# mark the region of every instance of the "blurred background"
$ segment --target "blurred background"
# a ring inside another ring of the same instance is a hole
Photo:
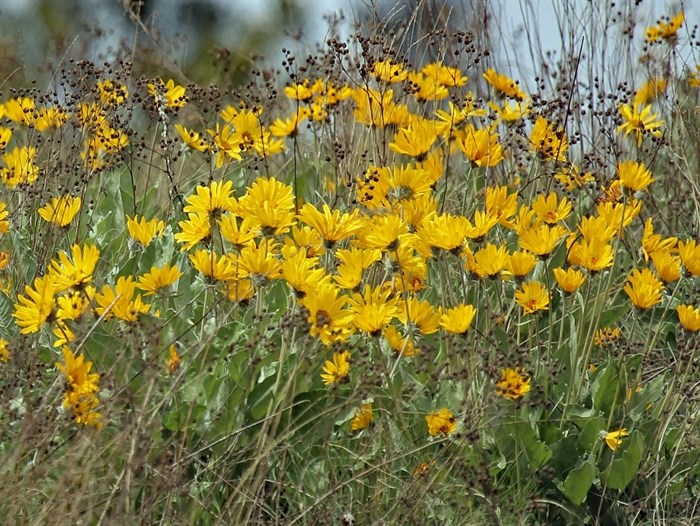
[[[280,68],[283,58],[282,47],[301,54],[315,53],[318,44],[335,34],[344,40],[354,32],[380,27],[386,32],[402,25],[413,24],[413,31],[427,34],[432,30],[448,27],[453,31],[477,28],[490,42],[496,52],[491,61],[505,73],[526,79],[534,77],[541,68],[541,58],[549,51],[555,55],[563,46],[561,29],[560,21],[565,17],[590,9],[594,2],[550,0],[302,0],[0,0],[0,87],[12,78],[12,85],[51,75],[69,58],[115,63],[119,57],[128,58],[137,53],[144,74],[171,74],[179,80],[206,83],[224,74],[233,85],[243,83],[254,65]],[[686,10],[686,40],[695,38],[695,21],[700,20],[699,2],[679,2],[660,0],[606,2],[613,17],[619,11],[620,24],[630,23],[631,17],[649,24],[664,14],[674,15],[680,8]],[[636,42],[643,41],[644,26],[637,28]]]

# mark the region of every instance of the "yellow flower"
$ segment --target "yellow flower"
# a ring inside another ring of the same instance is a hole
[[[624,131],[626,136],[634,133],[637,139],[638,147],[642,144],[645,134],[648,133],[655,137],[661,137],[662,133],[660,129],[664,122],[657,113],[652,114],[652,105],[647,105],[633,104],[632,106],[625,104],[621,104],[619,110],[624,122],[618,127],[618,131]]]
[[[50,276],[45,276],[41,277],[37,277],[34,281],[33,287],[26,285],[25,290],[26,296],[22,295],[18,296],[18,302],[15,306],[15,311],[12,316],[16,318],[16,323],[21,328],[20,333],[25,334],[31,334],[39,331],[43,323],[47,322],[54,312],[55,302],[54,296],[56,291],[53,280]]]
[[[270,126],[270,133],[276,137],[295,137],[299,130],[300,125],[311,116],[311,110],[306,107],[299,107],[293,116],[287,119],[277,118]]]
[[[52,260],[49,273],[54,282],[54,285],[57,292],[61,292],[69,289],[82,290],[92,281],[92,276],[99,258],[100,252],[94,245],[72,245],[71,250],[72,262],[67,253],[63,251],[59,253],[58,261]]]
[[[247,189],[246,194],[239,199],[239,214],[243,217],[249,217],[260,230],[263,236],[268,236],[286,233],[295,222],[295,199],[292,187],[271,177],[269,178],[257,178],[253,184]]]
[[[497,246],[491,243],[487,243],[484,247],[480,249],[474,254],[473,258],[467,258],[467,264],[468,270],[480,278],[488,278],[493,279],[502,271],[509,257],[505,244]]]
[[[99,400],[94,393],[86,393],[70,390],[64,394],[64,399],[63,406],[67,408],[71,409],[73,418],[75,423],[94,427],[98,430],[102,429],[104,425],[102,419],[102,415],[98,412],[94,411],[99,405]]]
[[[493,167],[499,164],[504,158],[502,145],[498,141],[498,134],[488,129],[484,128],[476,129],[469,123],[464,129],[459,131],[456,136],[456,145],[462,151],[466,158],[472,162],[474,166],[483,167]]]
[[[433,411],[428,415],[425,418],[428,428],[428,433],[432,436],[439,436],[437,435],[447,436],[455,431],[457,424],[457,420],[451,411],[446,408],[442,408],[438,411]]]
[[[173,79],[169,79],[165,84],[162,79],[158,77],[154,81],[153,83],[148,83],[147,87],[149,94],[155,98],[159,106],[163,105],[169,108],[179,108],[185,106],[188,101],[184,87],[175,84]]]
[[[647,28],[646,33],[646,38],[648,42],[654,42],[663,39],[669,41],[674,41],[678,31],[683,24],[684,20],[684,12],[681,11],[671,19],[667,21],[661,20],[654,26]]]
[[[654,233],[653,219],[650,217],[645,222],[642,241],[642,252],[646,262],[656,251],[675,251],[678,239],[673,237],[663,239],[661,235]]]
[[[116,107],[124,104],[129,95],[128,89],[124,84],[108,79],[96,82],[102,104],[108,107]]]
[[[645,82],[639,90],[637,90],[634,96],[633,103],[643,105],[651,103],[661,94],[663,94],[667,86],[667,80],[662,78],[653,78]]]
[[[165,228],[165,224],[163,221],[156,219],[148,220],[144,217],[135,216],[133,217],[127,216],[127,228],[130,236],[144,247],[148,246],[152,240],[154,236],[162,234]]]
[[[108,285],[104,286],[101,293],[95,293],[95,300],[98,305],[95,310],[98,316],[105,316],[107,319],[113,316],[128,322],[134,322],[138,321],[139,315],[148,313],[151,305],[143,303],[141,295],[134,296],[136,287],[132,276],[124,277],[123,276],[118,278],[116,286],[112,287]]]
[[[10,141],[12,137],[13,133],[13,129],[0,126],[0,149],[4,149]],[[2,107],[0,104],[0,115],[1,113]]]
[[[531,390],[531,377],[523,369],[518,367],[514,368],[506,368],[502,370],[500,379],[496,386],[496,394],[506,399],[516,400],[522,397]]]
[[[238,204],[235,197],[232,196],[233,181],[228,181],[222,182],[212,181],[208,186],[200,185],[196,187],[195,194],[191,195],[186,198],[187,205],[183,209],[184,212],[190,214],[195,213],[208,215],[211,219],[215,219],[225,212],[237,212]]]
[[[389,147],[392,151],[412,157],[419,162],[425,159],[432,146],[439,136],[434,122],[424,119],[416,119],[410,123],[407,127],[400,128],[394,135],[393,142],[389,143]]]
[[[233,260],[225,255],[220,256],[214,252],[209,250],[201,249],[189,255],[190,260],[195,269],[208,278],[219,281],[229,281],[238,278],[238,272]]]
[[[65,195],[57,198],[54,198],[46,205],[38,209],[39,215],[45,220],[62,227],[67,227],[71,222],[79,211],[81,206],[82,201],[80,197],[73,197],[69,195]]]
[[[9,229],[10,225],[8,219],[9,213],[6,208],[6,204],[0,201],[0,234],[9,233]]]
[[[199,133],[186,128],[179,124],[175,124],[175,128],[181,139],[188,147],[201,152],[205,152],[209,150],[209,143],[204,138],[200,137]]]
[[[0,169],[0,175],[7,186],[13,188],[21,184],[32,184],[37,180],[39,173],[39,166],[33,163],[36,153],[36,148],[24,146],[16,146],[10,151],[2,155],[2,159],[7,167]]]
[[[483,77],[501,96],[519,101],[523,101],[526,97],[525,93],[519,88],[518,82],[502,74],[497,73],[494,69],[489,68],[483,75]]]
[[[642,270],[634,269],[628,276],[628,282],[625,284],[624,289],[633,304],[640,309],[646,309],[654,306],[662,301],[662,293],[665,287],[647,267]]]
[[[0,362],[4,363],[8,363],[10,358],[10,354],[8,348],[7,349],[8,341],[4,339],[0,339]]]
[[[161,268],[156,267],[152,267],[149,273],[139,277],[137,287],[142,290],[146,291],[145,296],[155,295],[158,291],[175,283],[182,275],[177,265],[164,264]]]
[[[416,348],[412,340],[408,337],[403,337],[393,325],[387,325],[383,331],[382,334],[393,351],[405,357],[411,357],[420,352],[420,349]]]
[[[338,341],[345,341],[352,331],[352,313],[344,309],[347,299],[333,283],[323,282],[315,288],[310,289],[300,302],[308,310],[308,316],[307,320],[310,325],[310,336],[318,336],[325,344],[329,345]]]
[[[407,299],[399,301],[397,305],[398,311],[396,316],[399,321],[407,326],[412,325],[418,328],[422,335],[432,334],[438,331],[441,314],[435,307],[425,300],[421,300],[412,296]]]
[[[541,156],[545,160],[549,160],[566,161],[566,154],[569,144],[563,129],[559,128],[555,128],[554,124],[549,122],[543,117],[538,117],[533,126],[530,138],[530,149]]]
[[[54,106],[43,108],[37,112],[34,125],[37,131],[43,132],[51,128],[60,128],[67,120],[69,116],[67,112],[62,108]]]
[[[471,325],[476,313],[476,309],[471,305],[466,305],[462,304],[444,311],[440,320],[440,326],[447,332],[455,334],[466,334]]]
[[[351,311],[354,315],[353,323],[357,329],[373,336],[377,336],[381,334],[382,330],[390,323],[393,318],[398,316],[397,301],[391,297],[391,290],[384,290],[380,287],[373,288],[369,285],[365,285],[363,294],[355,293],[348,303]]]
[[[180,366],[181,360],[176,348],[176,346],[174,343],[169,346],[169,356],[167,370],[170,375],[174,375]]]
[[[529,282],[523,283],[522,288],[515,293],[516,302],[521,306],[526,314],[532,314],[542,310],[548,310],[549,306],[549,295],[548,291],[544,285],[536,281],[531,281]]]
[[[421,102],[444,99],[449,96],[449,92],[445,86],[440,83],[436,77],[428,76],[421,72],[410,71],[408,75],[408,84],[412,93],[417,101]]]
[[[566,190],[571,191],[583,186],[588,183],[595,182],[595,178],[589,171],[581,175],[578,166],[572,164],[561,171],[554,176],[558,182],[565,186]]]
[[[681,275],[681,262],[680,257],[671,254],[669,250],[662,251],[658,250],[651,253],[651,258],[656,272],[659,277],[666,284],[670,283],[679,279]]]
[[[271,242],[267,239],[263,239],[259,244],[252,243],[241,250],[240,255],[236,256],[230,256],[238,270],[238,277],[252,279],[255,286],[259,285],[267,280],[278,279],[282,278],[282,274],[281,263],[277,256],[277,245]]]
[[[620,338],[621,332],[618,327],[604,327],[595,331],[594,338],[594,342],[596,346],[604,348],[612,346],[612,344]]]
[[[205,242],[209,240],[211,236],[211,226],[208,215],[203,213],[189,213],[187,220],[178,222],[181,231],[174,234],[175,240],[182,244],[181,252],[190,250],[201,242]]]
[[[531,208],[541,220],[548,224],[554,224],[567,218],[570,214],[572,210],[572,204],[566,197],[562,197],[560,201],[555,192],[551,192],[547,197],[541,194],[532,202]]]
[[[700,276],[700,245],[694,240],[688,240],[686,241],[682,241],[678,243],[678,252],[686,271],[693,276]]]
[[[408,74],[403,65],[391,59],[387,59],[385,60],[375,62],[373,66],[373,75],[376,80],[389,83],[396,83],[405,80]]]
[[[5,117],[16,123],[24,126],[28,126],[34,123],[35,115],[35,102],[33,99],[26,97],[20,97],[11,99],[4,103],[3,108]]]
[[[367,428],[372,424],[373,418],[373,410],[372,403],[371,402],[365,403],[359,408],[351,423],[351,429],[354,431],[358,431],[363,430]]]
[[[505,270],[504,275],[516,277],[516,280],[521,280],[534,269],[537,263],[537,259],[530,252],[521,250],[510,254],[505,264]]]
[[[500,106],[490,101],[488,103],[488,107],[496,113],[501,120],[507,124],[511,124],[520,120],[530,113],[529,103],[517,101],[507,100]]]
[[[556,268],[552,270],[555,278],[561,289],[565,292],[570,294],[576,291],[585,281],[585,275],[580,271],[570,268],[566,270],[562,268]]]
[[[604,439],[608,447],[613,451],[617,451],[622,444],[622,439],[625,437],[630,436],[626,428],[621,428],[621,429],[604,433]]]
[[[313,91],[309,87],[309,82],[307,78],[301,83],[295,83],[290,86],[285,87],[284,90],[285,96],[293,100],[303,101],[307,101],[311,99],[313,95]]]
[[[681,324],[686,330],[693,332],[700,331],[700,309],[694,307],[690,305],[679,305],[676,310]]]
[[[313,204],[306,204],[301,210],[298,216],[299,220],[305,223],[318,232],[320,236],[324,241],[325,247],[329,249],[333,248],[337,242],[352,236],[356,232],[364,227],[364,221],[359,217],[357,209],[350,213],[342,213],[338,210],[331,211],[330,207],[324,203],[321,213]]]
[[[560,225],[549,226],[546,223],[536,227],[526,229],[520,232],[518,243],[524,249],[529,251],[543,259],[546,259],[556,247],[567,232],[565,228]]]
[[[462,86],[467,83],[468,78],[464,76],[460,70],[456,68],[447,66],[439,62],[426,64],[420,71],[427,77],[435,79],[436,83],[439,85],[449,87],[457,87]]]
[[[326,361],[323,367],[323,371],[321,375],[322,382],[326,385],[330,385],[349,380],[350,354],[348,351],[342,351],[333,353],[332,360]]]
[[[618,164],[618,173],[621,184],[626,188],[634,192],[646,189],[654,180],[651,173],[644,164],[632,161],[625,161]]]
[[[567,258],[568,262],[574,265],[578,265],[585,268],[591,272],[595,273],[613,265],[614,261],[614,252],[612,246],[603,239],[595,237],[589,241],[585,240],[574,243],[570,248]]]
[[[508,193],[508,187],[504,185],[502,186],[487,187],[485,193],[485,210],[488,215],[498,219],[498,223],[508,228],[513,228],[514,224],[509,220],[516,214],[518,209],[517,198],[517,193]]]
[[[76,357],[69,347],[63,346],[62,351],[64,363],[56,362],[55,365],[58,370],[62,372],[71,390],[81,393],[93,393],[99,391],[99,381],[100,375],[96,373],[90,373],[93,364],[90,360],[86,362],[83,355]]]

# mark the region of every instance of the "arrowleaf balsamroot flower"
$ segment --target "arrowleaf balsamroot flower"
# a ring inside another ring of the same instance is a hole
[[[395,83],[403,81],[407,78],[408,73],[404,68],[403,64],[395,62],[392,58],[381,61],[374,62],[372,74],[377,81],[389,83]]]
[[[165,223],[161,220],[156,219],[148,220],[144,217],[134,216],[133,218],[127,215],[127,229],[131,238],[138,242],[144,247],[148,246],[156,235],[161,235],[165,228]]]
[[[154,295],[162,289],[171,285],[177,281],[182,275],[177,265],[166,264],[161,267],[151,267],[150,272],[139,277],[137,287],[145,292],[145,296],[149,296]]]
[[[372,424],[373,420],[373,407],[371,402],[369,402],[361,405],[353,419],[351,423],[351,429],[354,431],[358,431],[363,430],[367,428]]]
[[[508,186],[488,186],[485,192],[485,211],[489,216],[497,218],[499,224],[512,229],[514,225],[511,220],[518,210],[517,197],[517,193],[508,193]]]
[[[694,307],[690,305],[679,305],[676,310],[681,324],[686,330],[693,332],[700,331],[700,309]]]
[[[538,260],[534,255],[527,251],[521,250],[510,254],[505,264],[504,271],[504,277],[513,277],[517,280],[521,280],[535,268]]]
[[[663,125],[664,121],[660,119],[658,113],[652,114],[652,105],[647,105],[643,106],[639,104],[634,104],[631,106],[627,104],[621,104],[619,110],[624,122],[618,127],[618,131],[624,131],[626,137],[633,133],[636,137],[638,146],[641,146],[644,138],[647,133],[655,137],[661,137],[662,133],[660,129]]]
[[[286,233],[295,222],[295,199],[292,187],[272,178],[261,177],[257,179],[247,190],[244,196],[239,199],[239,209],[238,214],[243,218],[250,217],[263,236],[268,236]]]
[[[48,321],[54,312],[55,302],[55,287],[54,282],[51,276],[43,276],[35,279],[32,287],[26,284],[25,289],[26,295],[18,295],[18,304],[15,304],[15,311],[13,314],[20,329],[20,334],[29,334],[38,332],[43,324]]]
[[[682,241],[678,243],[678,252],[682,263],[688,273],[693,276],[700,276],[700,245],[694,240],[690,240],[686,241]]]
[[[445,310],[442,314],[440,321],[440,326],[446,331],[450,333],[463,335],[469,330],[476,313],[476,309],[471,305],[466,305],[462,304],[452,308]]]
[[[96,314],[100,316],[104,315],[108,319],[113,316],[118,318],[127,322],[136,322],[141,314],[145,314],[149,312],[150,308],[150,304],[143,303],[141,295],[134,296],[136,291],[136,287],[132,276],[121,276],[114,287],[106,285],[102,288],[102,292],[95,294],[95,300],[98,305],[95,309]]]
[[[567,234],[567,230],[560,225],[549,226],[545,223],[535,227],[525,229],[520,232],[518,243],[520,247],[533,253],[542,259],[546,259],[555,249],[563,237]]]
[[[569,249],[567,260],[570,264],[580,266],[593,273],[598,272],[613,265],[614,261],[614,252],[612,246],[604,239],[595,237],[588,241],[584,239],[578,242],[573,243]]]
[[[553,123],[551,123],[543,117],[538,117],[533,126],[530,137],[530,148],[533,152],[538,154],[545,160],[549,160],[566,161],[566,154],[569,144],[563,129],[556,129]]]
[[[531,376],[519,367],[514,368],[506,368],[502,370],[500,379],[496,386],[496,394],[506,399],[516,400],[522,397],[531,390]]]
[[[409,337],[402,336],[398,330],[392,325],[387,325],[383,331],[382,334],[391,349],[398,354],[405,357],[410,357],[414,356],[420,352],[419,348],[415,347],[413,340]]]
[[[465,156],[474,166],[481,167],[493,167],[498,165],[504,158],[502,145],[498,141],[498,134],[488,129],[484,128],[476,129],[469,123],[464,129],[459,131],[456,135],[456,145]]]
[[[585,281],[585,276],[581,271],[570,268],[565,270],[562,268],[555,268],[553,271],[554,276],[560,288],[566,293],[570,294],[576,291]]]
[[[91,361],[85,361],[83,355],[76,356],[68,347],[64,346],[62,350],[64,363],[56,362],[57,369],[62,372],[65,377],[67,385],[63,405],[66,409],[71,409],[75,423],[92,426],[99,430],[103,427],[102,416],[99,412],[94,411],[99,405],[99,400],[96,395],[99,390],[99,374],[90,372],[93,365]]]
[[[420,162],[425,159],[438,137],[438,132],[436,126],[433,122],[426,119],[416,119],[406,127],[401,128],[395,133],[393,142],[389,143],[389,148],[396,153],[407,155],[415,159]]]
[[[604,327],[597,330],[594,334],[594,344],[599,347],[604,348],[610,347],[620,338],[621,334],[619,327]]]
[[[147,88],[150,95],[154,97],[159,105],[163,105],[168,108],[179,108],[185,106],[188,101],[185,88],[179,85],[175,85],[174,80],[170,78],[166,83],[159,77],[154,79],[153,83],[148,83]]]
[[[541,310],[548,310],[549,306],[549,293],[547,289],[542,283],[535,281],[531,281],[522,284],[522,288],[515,293],[516,302],[521,306],[526,314],[533,314]]]
[[[660,250],[652,252],[651,257],[656,273],[662,281],[666,284],[676,281],[681,277],[681,261],[679,256],[671,254],[669,250],[662,251]]]
[[[208,241],[211,237],[211,225],[208,215],[203,213],[188,213],[188,219],[179,222],[180,232],[174,233],[174,239],[182,244],[181,251],[189,251],[200,243]]]
[[[38,209],[39,215],[48,222],[53,223],[61,227],[67,227],[72,221],[79,211],[81,206],[82,201],[80,197],[73,197],[69,195],[65,195],[57,198],[53,198],[48,204]]]
[[[221,182],[213,181],[207,186],[196,186],[195,193],[186,198],[187,205],[183,209],[186,214],[194,213],[208,215],[210,219],[217,219],[224,212],[237,212],[238,204],[232,193],[233,182],[229,181]]]
[[[10,225],[8,220],[9,212],[6,208],[6,204],[4,202],[0,202],[0,234],[4,234],[9,233],[10,229]]]
[[[341,352],[334,352],[331,360],[329,360],[324,363],[321,375],[322,382],[326,385],[330,385],[349,380],[350,356],[349,351],[343,351]]]
[[[497,246],[491,243],[487,243],[484,247],[480,249],[474,254],[473,258],[467,257],[467,267],[470,272],[481,278],[488,278],[492,279],[498,276],[503,269],[509,257],[507,249],[504,244]]]
[[[61,292],[70,289],[81,290],[92,281],[93,274],[100,254],[99,250],[94,245],[72,245],[71,250],[72,262],[69,258],[67,252],[59,252],[58,261],[52,260],[49,272],[53,280],[56,292]]]
[[[392,290],[379,287],[372,288],[370,285],[365,285],[363,294],[354,293],[348,303],[350,309],[354,316],[353,321],[354,326],[359,330],[373,336],[379,336],[384,328],[391,322],[394,317],[398,317],[397,299],[391,298]]]
[[[338,210],[331,211],[330,207],[324,203],[321,212],[313,204],[307,204],[303,206],[297,218],[318,232],[320,236],[324,241],[325,248],[332,249],[336,243],[351,236],[356,232],[364,227],[364,221],[359,217],[357,209],[350,213],[342,213]]]
[[[644,309],[650,308],[662,301],[662,293],[664,289],[664,284],[647,268],[640,270],[635,268],[628,276],[628,282],[625,284],[624,289],[631,301],[637,308]]]
[[[324,344],[329,345],[335,342],[346,340],[352,331],[352,322],[353,314],[344,308],[348,299],[345,295],[340,294],[340,290],[336,285],[324,281],[317,286],[309,290],[300,302],[308,311],[308,321],[310,325],[310,335],[319,337]]]
[[[634,192],[646,189],[654,180],[651,173],[643,163],[631,161],[623,161],[618,164],[618,174],[621,184],[626,188]]]
[[[5,163],[6,167],[0,169],[0,176],[4,182],[9,188],[13,188],[21,184],[32,184],[37,180],[39,173],[39,166],[34,163],[37,148],[24,146],[16,146],[10,151],[2,155],[2,159]]]
[[[622,444],[622,439],[625,437],[630,436],[626,428],[622,428],[615,431],[603,432],[603,438],[607,445],[611,450],[615,452]]]
[[[236,279],[239,274],[235,265],[231,258],[226,255],[219,255],[212,251],[201,249],[189,255],[190,260],[194,268],[206,277],[216,281],[228,281]]]
[[[648,261],[650,256],[657,251],[675,251],[678,239],[673,237],[663,239],[661,235],[654,233],[653,219],[650,217],[645,222],[642,241],[642,251],[645,261]]]
[[[671,19],[661,20],[654,26],[648,27],[646,30],[646,40],[649,42],[654,42],[660,40],[665,40],[671,42],[675,40],[678,31],[684,22],[684,12],[681,11]]]
[[[572,204],[566,197],[562,197],[560,201],[555,191],[546,196],[541,194],[532,202],[531,207],[537,216],[546,223],[552,225],[567,218],[570,214],[572,210]]]
[[[406,326],[411,325],[416,326],[422,335],[432,334],[438,331],[441,315],[440,311],[427,301],[412,296],[405,300],[403,298],[397,302],[397,307],[398,311],[396,315],[397,319]]]
[[[456,429],[457,425],[457,421],[452,412],[448,409],[443,407],[438,411],[433,411],[428,415],[425,418],[428,429],[428,433],[432,436],[441,436],[445,437],[453,433]]]
[[[517,101],[523,101],[526,97],[525,93],[520,89],[518,83],[505,75],[497,73],[494,69],[490,68],[483,74],[483,78],[495,89],[497,93],[503,97],[513,99]]]

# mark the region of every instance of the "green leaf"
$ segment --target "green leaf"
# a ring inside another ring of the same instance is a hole
[[[579,436],[578,443],[579,449],[582,451],[592,451],[596,442],[599,440],[600,431],[604,429],[606,425],[605,419],[599,416],[597,417],[593,417],[589,419],[583,424],[581,432]]]
[[[536,433],[528,423],[521,423],[517,425],[517,436],[525,450],[528,460],[528,465],[530,469],[534,471],[538,469],[543,465],[551,458],[553,453],[547,445],[537,439]]]
[[[644,446],[643,440],[641,435],[638,431],[634,431],[629,438],[627,446],[619,458],[615,458],[608,467],[608,468],[601,472],[601,480],[609,489],[624,490],[634,478],[637,473],[641,462]]]
[[[593,455],[579,466],[570,471],[565,481],[558,486],[560,490],[573,504],[578,505],[582,504],[586,497],[592,485],[596,475],[596,468]]]
[[[620,384],[620,377],[617,368],[617,364],[609,361],[595,377],[592,388],[593,400],[594,407],[607,415],[615,404],[617,399],[624,394],[625,389]]]

